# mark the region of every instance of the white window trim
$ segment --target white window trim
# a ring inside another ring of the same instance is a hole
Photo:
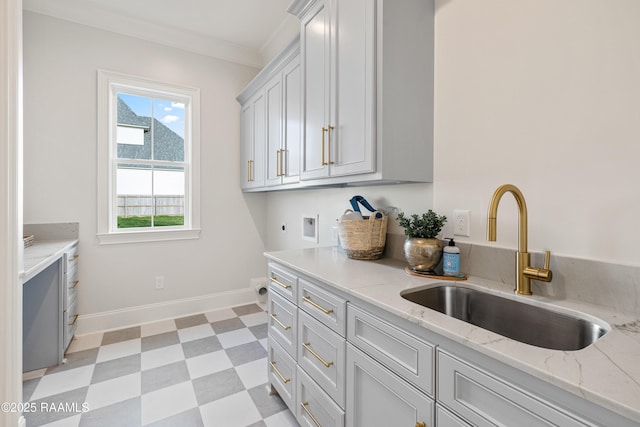
[[[97,237],[99,244],[116,244],[191,239],[199,238],[200,230],[200,89],[163,83],[144,78],[98,69],[97,112],[97,174]],[[190,98],[191,109],[189,115],[191,123],[186,132],[191,132],[191,150],[185,150],[185,161],[190,167],[190,173],[184,178],[189,180],[190,195],[185,194],[185,227],[178,228],[152,228],[148,230],[132,229],[114,230],[110,223],[114,211],[112,193],[115,183],[111,165],[112,136],[115,129],[110,122],[116,107],[113,103],[112,91],[116,88],[142,88],[149,91],[153,91],[174,93],[179,96]],[[188,209],[191,218],[190,225],[186,219]]]

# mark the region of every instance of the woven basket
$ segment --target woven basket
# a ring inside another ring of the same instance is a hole
[[[381,212],[376,211],[370,216],[363,217],[363,220],[338,220],[338,232],[341,245],[349,258],[361,260],[373,260],[381,258],[383,252],[385,247],[388,218]],[[381,218],[376,218],[377,214],[383,215]]]

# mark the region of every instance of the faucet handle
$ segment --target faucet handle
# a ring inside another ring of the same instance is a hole
[[[527,267],[524,269],[523,274],[530,279],[548,282],[552,281],[552,272],[549,268],[550,264],[550,251],[545,251],[545,260],[543,268]]]
[[[550,262],[550,251],[548,250],[546,251],[545,252],[545,260],[543,269],[548,270],[549,270]]]

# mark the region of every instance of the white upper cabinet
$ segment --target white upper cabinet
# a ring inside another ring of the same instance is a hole
[[[428,182],[432,180],[433,152],[433,1],[415,0],[392,1],[368,0],[297,0],[289,8],[289,12],[298,16],[301,24],[301,47],[303,111],[304,116],[300,179],[307,185],[352,183],[376,181]]]
[[[241,188],[246,189],[263,187],[265,182],[264,154],[265,152],[265,97],[263,92],[259,92],[250,98],[241,108]]]
[[[300,171],[300,151],[302,136],[302,101],[301,70],[300,57],[298,54],[283,70],[282,75],[283,97],[283,128],[282,143],[280,155],[280,173],[283,184],[289,184],[298,182]]]
[[[299,55],[299,41],[295,40],[254,78],[237,98],[241,105],[241,188],[246,191],[261,191],[274,189],[281,185],[297,183],[299,174],[302,109],[300,64]]]

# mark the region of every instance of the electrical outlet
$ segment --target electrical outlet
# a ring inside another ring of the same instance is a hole
[[[155,286],[156,290],[160,290],[164,289],[164,276],[156,276],[155,279]]]
[[[282,233],[286,233],[287,229],[287,225],[286,222],[282,222],[280,228],[280,229]]]
[[[454,235],[470,237],[470,214],[469,210],[457,210],[457,209],[453,211],[454,225]]]

